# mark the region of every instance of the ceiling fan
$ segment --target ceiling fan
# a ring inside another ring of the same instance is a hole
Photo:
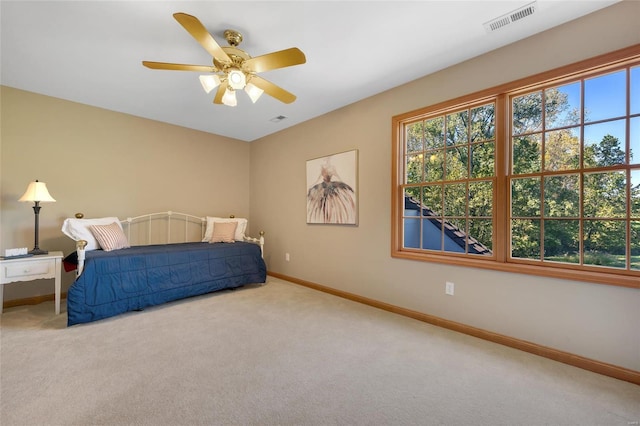
[[[229,46],[221,47],[196,17],[183,13],[174,13],[174,17],[213,58],[213,65],[192,65],[160,62],[142,61],[143,65],[152,69],[205,72],[210,74],[200,76],[200,80],[207,94],[218,87],[213,103],[231,106],[237,105],[236,91],[244,89],[254,103],[262,94],[266,93],[284,103],[290,103],[296,100],[296,96],[273,83],[257,75],[262,72],[306,63],[306,58],[303,52],[295,47],[255,57],[238,48],[243,39],[242,34],[233,30],[226,30],[224,34]]]

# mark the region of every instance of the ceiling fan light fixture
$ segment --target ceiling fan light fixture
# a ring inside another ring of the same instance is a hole
[[[220,77],[216,74],[210,74],[208,75],[201,75],[199,78],[202,85],[206,93],[210,93],[213,89],[220,85],[221,82]]]
[[[233,69],[228,72],[228,78],[229,86],[236,90],[240,90],[244,88],[246,84],[246,75],[241,71],[237,69]]]
[[[248,83],[245,87],[244,89],[254,104],[255,103],[258,102],[257,101],[264,92],[265,91],[261,89],[251,83]]]
[[[222,103],[225,105],[235,107],[237,104],[237,100],[235,92],[236,91],[230,88],[227,88],[222,98]]]

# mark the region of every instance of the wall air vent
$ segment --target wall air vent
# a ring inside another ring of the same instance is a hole
[[[534,1],[515,10],[504,15],[487,22],[483,24],[487,32],[492,32],[504,27],[515,22],[531,15],[536,11],[537,7],[537,2]]]

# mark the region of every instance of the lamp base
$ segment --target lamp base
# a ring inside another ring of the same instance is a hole
[[[37,255],[41,255],[48,254],[48,252],[47,250],[43,250],[39,248],[34,248],[33,250],[29,251],[29,254]]]

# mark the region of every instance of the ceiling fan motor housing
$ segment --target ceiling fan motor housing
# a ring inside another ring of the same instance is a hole
[[[237,46],[243,41],[243,37],[242,34],[237,31],[229,29],[228,29],[224,31],[224,36],[230,46],[236,47]]]

